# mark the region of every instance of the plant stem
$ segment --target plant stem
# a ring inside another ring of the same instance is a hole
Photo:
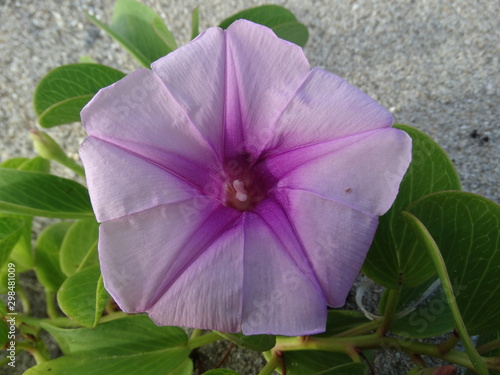
[[[202,335],[203,330],[199,329],[193,329],[192,333],[190,337],[190,339],[193,339],[198,337]]]
[[[453,349],[444,354],[440,352],[437,345],[418,342],[400,338],[386,337],[381,337],[376,334],[362,336],[341,338],[321,338],[309,337],[308,340],[300,340],[295,337],[281,337],[277,338],[277,344],[273,350],[281,351],[302,350],[319,350],[348,353],[347,351],[349,347],[354,347],[360,350],[371,349],[395,349],[404,351],[410,354],[417,354],[426,355],[441,359],[474,370],[474,366],[466,353]],[[492,370],[500,370],[500,364],[496,363],[494,358],[481,357],[481,361]]]
[[[42,318],[44,319],[36,318],[23,314],[18,314],[19,320],[29,325],[40,328],[42,323],[47,323],[56,326],[66,328],[80,328],[83,326],[68,318],[64,317],[58,317],[50,319]]]
[[[460,341],[460,337],[458,333],[454,330],[448,340],[442,343],[437,345],[437,347],[438,351],[442,354],[446,354],[449,350],[453,349],[459,342]]]
[[[480,353],[486,353],[495,349],[496,349],[500,348],[500,339],[495,339],[495,340],[479,346],[478,348],[477,346],[477,351]]]
[[[188,344],[188,348],[191,350],[195,349],[202,346],[221,340],[223,340],[223,337],[214,332],[211,332],[191,339],[189,339]]]
[[[280,362],[280,358],[277,353],[274,352],[274,350],[271,358],[267,364],[262,368],[258,375],[271,375],[278,366],[279,366]]]
[[[20,283],[17,283],[16,288],[16,292],[18,295],[21,301],[21,304],[23,309],[23,313],[28,314],[30,313],[31,307],[29,300],[22,287],[21,287]]]
[[[390,289],[389,292],[385,308],[384,315],[382,320],[382,324],[378,328],[376,333],[380,336],[384,336],[389,329],[390,324],[396,311],[397,306],[399,299],[401,289],[400,287],[396,289]]]
[[[413,353],[409,354],[411,353],[408,354],[411,360],[418,366],[422,368],[428,368],[428,366],[427,364],[420,354]]]
[[[342,337],[355,336],[359,335],[366,334],[376,329],[381,325],[382,321],[383,320],[374,320],[366,323],[360,324],[360,325],[347,330],[333,336],[334,337]]]
[[[107,315],[101,317],[99,321],[99,324],[117,319],[123,318],[127,316],[129,316],[129,314],[125,313],[122,311],[115,311],[117,312],[112,312]]]
[[[46,290],[45,294],[46,298],[46,302],[47,314],[48,315],[50,319],[55,319],[59,317],[59,315],[56,309],[55,304],[55,297],[54,293]]]

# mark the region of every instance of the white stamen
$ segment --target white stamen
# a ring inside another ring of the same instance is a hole
[[[244,202],[246,201],[248,197],[247,192],[244,187],[244,182],[243,182],[239,180],[234,180],[233,182],[233,186],[236,192],[235,196],[239,201]]]

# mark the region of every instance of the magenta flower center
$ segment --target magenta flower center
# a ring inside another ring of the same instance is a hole
[[[260,175],[247,161],[237,161],[233,160],[226,164],[226,175],[223,200],[226,206],[231,207],[243,212],[251,210],[257,206],[257,204],[265,198],[269,185],[267,179]]]

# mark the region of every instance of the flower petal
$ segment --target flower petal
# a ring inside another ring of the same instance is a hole
[[[225,229],[235,221],[238,215],[232,210],[221,206],[211,199],[199,197],[195,200],[160,206],[115,220],[101,223],[99,237],[99,251],[102,273],[105,286],[121,308],[127,312],[143,312],[152,307],[168,288]]]
[[[277,189],[283,188],[309,191],[370,215],[379,216],[385,213],[391,206],[398,192],[399,185],[411,161],[411,139],[405,132],[392,128],[388,128],[360,134],[315,146],[301,148],[282,154],[278,157],[269,158],[265,167],[277,174]]]
[[[336,202],[306,191],[286,190],[285,194],[289,205],[289,214],[296,230],[309,256],[309,260],[325,295],[328,305],[338,307],[344,305],[346,297],[359,272],[372,241],[377,227],[378,221],[376,217],[367,215]]]
[[[93,207],[97,220],[101,222],[114,219],[148,209],[155,206],[187,200],[201,194],[199,190],[191,185],[187,181],[157,165],[152,163],[117,146],[91,136],[84,141],[80,150],[81,157],[86,169],[87,182]]]
[[[112,85],[99,91],[82,111],[81,115],[83,123],[89,135],[104,140],[140,155],[159,164],[173,169],[180,159],[185,165],[192,167],[196,165],[199,172],[201,165],[205,169],[210,170],[210,166],[216,167],[221,164],[220,158],[214,152],[211,147],[190,121],[185,112],[168,91],[163,83],[155,73],[147,69],[141,69],[134,72]],[[179,172],[186,173],[191,180],[197,180],[196,174],[190,174],[190,168],[179,168]]]
[[[161,79],[166,87],[201,135],[211,146],[214,151],[220,156],[222,151],[224,111],[226,54],[225,49],[225,36],[223,30],[216,28],[210,28],[191,42],[156,61],[151,65],[152,69]]]
[[[390,127],[394,121],[390,112],[367,95],[341,78],[329,72],[314,67],[310,72],[306,79],[285,108],[274,128],[276,135],[272,147],[277,149],[271,153],[281,152],[300,146],[332,140],[376,129]]]
[[[249,212],[245,214],[244,282],[243,287],[242,332],[247,335],[260,334],[278,334],[292,336],[324,332],[326,324],[326,306],[324,297],[317,282],[313,282],[303,271],[304,265],[297,264],[290,255],[290,246],[298,246],[297,242],[285,232],[277,234],[261,216]]]
[[[205,329],[213,329],[225,332],[237,333],[241,331],[241,318],[243,271],[243,225],[236,225],[225,232],[212,243],[179,277],[166,291],[163,295],[148,311],[149,315],[157,325],[172,325]]]
[[[310,66],[301,48],[294,44],[278,38],[269,28],[244,20],[237,20],[227,30],[226,115],[226,157],[232,158],[235,152],[243,150],[257,156],[274,135],[271,127],[299,86],[308,73]]]

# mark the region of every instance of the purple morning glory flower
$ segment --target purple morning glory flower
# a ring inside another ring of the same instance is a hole
[[[100,225],[99,252],[105,286],[122,309],[129,313],[147,312],[158,325],[174,325],[250,334],[302,335],[322,332],[325,328],[327,306],[342,306],[374,237],[379,217],[391,207],[411,157],[411,139],[403,132],[391,127],[393,119],[389,112],[369,97],[337,76],[320,69],[311,69],[300,47],[280,39],[268,28],[241,19],[225,30],[211,28],[190,43],[153,63],[152,70],[141,69],[99,92],[82,111],[82,121],[89,135],[80,150],[85,167],[92,203]]]

